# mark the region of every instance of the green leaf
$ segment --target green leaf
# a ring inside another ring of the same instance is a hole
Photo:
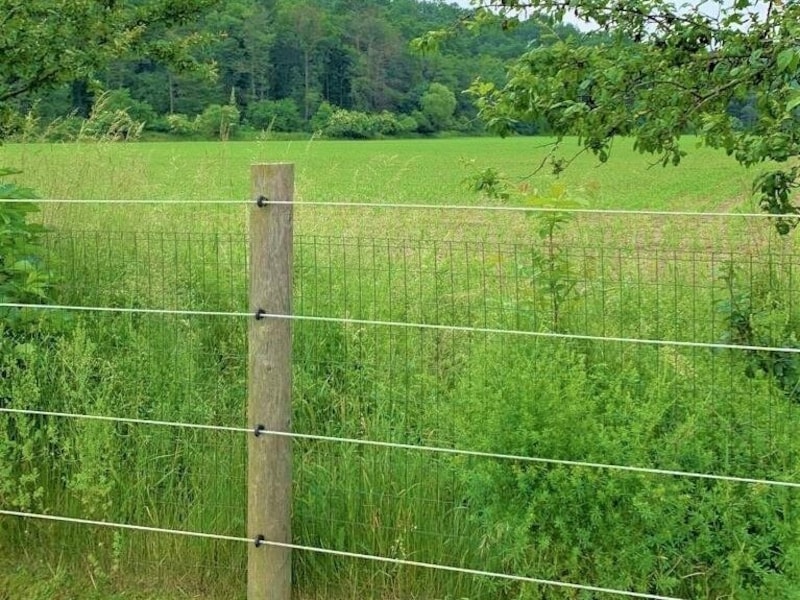
[[[789,70],[795,70],[798,60],[798,53],[792,48],[788,49],[784,50],[778,54],[776,62],[778,71],[780,74]]]
[[[794,92],[792,96],[789,100],[786,106],[786,111],[791,112],[800,106],[800,90]]]
[[[24,259],[26,260],[20,260],[14,263],[12,268],[16,271],[22,272],[26,272],[26,273],[35,271],[35,266],[30,260]]]

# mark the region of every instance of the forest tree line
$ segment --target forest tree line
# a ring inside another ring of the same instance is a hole
[[[78,79],[55,90],[16,99],[17,118],[11,134],[32,130],[46,131],[50,139],[67,139],[87,130],[87,120],[100,129],[127,134],[134,124],[150,132],[211,138],[266,131],[277,132],[320,131],[332,137],[365,138],[401,134],[429,134],[441,131],[479,132],[483,129],[470,96],[464,92],[476,77],[499,83],[504,80],[506,63],[532,46],[578,31],[569,26],[553,26],[529,20],[508,31],[493,27],[446,41],[436,53],[417,53],[410,42],[427,31],[445,28],[466,17],[468,10],[444,1],[393,0],[229,0],[190,22],[149,33],[167,40],[189,35],[202,38],[197,59],[214,65],[215,75],[212,79],[195,70],[187,73],[153,57],[133,57],[116,61],[90,79]]]
[[[413,48],[412,39],[466,20],[472,11],[442,0],[229,0],[187,22],[152,28],[147,35],[166,46],[187,38],[195,41],[195,60],[213,66],[213,78],[203,69],[185,69],[154,54],[117,60],[90,77],[80,78],[58,88],[15,98],[13,107],[16,118],[3,124],[3,138],[63,140],[105,137],[116,139],[141,134],[213,139],[286,132],[318,132],[334,138],[369,138],[398,135],[426,135],[446,131],[474,134],[484,131],[471,95],[465,92],[477,77],[499,85],[505,81],[507,65],[528,50],[570,37],[590,46],[601,41],[599,35],[582,33],[570,25],[539,19],[524,20],[511,27],[485,27],[446,39],[436,52],[421,53]],[[745,126],[752,122],[753,102],[741,102],[729,108]],[[548,133],[548,123],[542,121],[517,127],[520,133]]]

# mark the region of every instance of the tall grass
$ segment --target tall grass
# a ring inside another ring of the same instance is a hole
[[[371,325],[298,321],[294,325],[294,429],[302,433],[766,478],[796,479],[798,418],[796,402],[773,364],[746,353]],[[766,221],[579,216],[553,239],[541,239],[536,219],[478,212],[316,209],[299,205],[296,217],[294,308],[298,314],[576,334],[695,341],[748,340],[759,345],[788,345],[798,328],[795,242],[776,238]],[[768,489],[480,459],[448,458],[424,453],[304,440],[295,443],[294,536],[299,544],[691,597],[790,597],[798,583],[796,494]],[[529,140],[448,140],[433,142],[82,145],[1,147],[0,161],[25,169],[24,180],[48,197],[103,199],[247,199],[250,161],[297,160],[298,199],[483,204],[459,185],[472,158],[522,179],[542,160]],[[245,438],[240,434],[6,415],[1,446],[0,505],[21,509],[239,536],[245,531]],[[24,339],[3,335],[1,397],[8,406],[208,424],[245,425],[245,318],[62,313]],[[246,207],[185,205],[46,206],[47,258],[60,278],[53,300],[67,305],[246,311]],[[147,597],[243,597],[245,545],[3,519],[0,547],[5,555],[23,553],[52,567],[54,580],[104,593],[134,588]],[[579,163],[566,175],[569,194],[588,198],[594,207],[746,209],[746,173],[705,149],[681,170],[648,169],[647,161],[619,147],[616,167]],[[308,598],[571,598],[570,592],[296,552],[296,586]],[[550,177],[542,173],[520,187],[549,186]],[[30,588],[30,598],[55,597],[44,588]],[[736,329],[741,310],[752,326]],[[8,590],[19,579],[0,574]]]

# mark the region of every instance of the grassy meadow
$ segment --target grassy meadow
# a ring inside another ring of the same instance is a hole
[[[781,238],[765,218],[546,213],[536,215],[468,209],[303,207],[316,201],[476,206],[541,202],[602,209],[756,212],[748,193],[754,173],[688,139],[689,156],[679,168],[661,168],[620,142],[606,166],[581,155],[558,180],[540,167],[551,140],[482,138],[359,142],[159,143],[0,146],[0,164],[22,170],[15,180],[52,199],[171,201],[164,204],[42,204],[44,260],[54,275],[52,304],[239,312],[247,311],[247,224],[250,163],[293,162],[296,166],[294,311],[298,315],[459,326],[456,330],[298,320],[294,325],[294,429],[300,433],[448,447],[494,453],[790,481],[800,481],[800,354],[741,350],[572,339],[569,335],[797,348],[800,331],[797,235]],[[797,489],[321,442],[295,441],[293,535],[298,544],[682,598],[796,598],[800,590],[800,500]],[[239,317],[52,312],[18,332],[7,326],[0,338],[0,406],[218,425],[245,426],[246,319]],[[61,418],[3,415],[0,439],[0,508],[238,536],[245,533],[245,434],[106,423]],[[244,598],[246,544],[0,517],[0,600]],[[298,598],[453,599],[583,599],[611,597],[597,593],[294,552]],[[463,181],[490,167],[510,181],[508,199],[484,198]],[[241,200],[242,204],[198,204],[199,200]]]

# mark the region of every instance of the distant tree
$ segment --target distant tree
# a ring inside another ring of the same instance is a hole
[[[408,56],[407,46],[392,22],[386,16],[377,4],[372,7],[352,14],[347,29],[348,39],[357,54],[353,69],[352,94],[355,108],[368,112],[394,109],[403,94],[400,90],[403,67]]]
[[[243,105],[268,98],[269,79],[272,73],[272,65],[268,57],[274,43],[276,35],[266,3],[253,0],[228,0],[211,12],[202,20],[202,27],[208,31],[221,32],[220,36],[213,48],[213,57],[219,67],[219,85],[221,90],[229,90],[234,86]]]
[[[314,77],[314,72],[319,60],[319,52],[331,26],[329,16],[318,4],[309,0],[286,0],[279,5],[279,16],[280,26],[287,40],[300,49],[302,60],[302,93],[299,98],[302,109],[303,118],[307,120],[312,116],[317,95],[318,82]]]
[[[779,163],[781,167],[769,166],[753,183],[764,211],[783,216],[776,221],[780,232],[786,233],[800,221],[794,190],[800,185],[800,166],[792,162],[800,153],[800,3],[795,0],[752,2],[748,0],[707,0],[678,4],[665,0],[634,0],[619,2],[588,0],[473,0],[475,11],[469,26],[496,25],[506,30],[531,16],[543,23],[559,23],[566,17],[592,33],[552,36],[551,42],[531,48],[512,64],[505,85],[479,80],[472,88],[482,116],[490,127],[503,135],[511,132],[520,124],[545,120],[558,137],[578,135],[583,148],[605,161],[609,158],[614,137],[630,135],[639,151],[657,155],[662,164],[679,164],[686,152],[680,137],[691,130],[708,146],[723,149],[743,165]],[[747,129],[728,109],[744,101],[753,107]],[[424,48],[448,38],[455,28],[426,35],[418,44]],[[553,154],[553,165],[557,171],[569,163],[569,158]]]
[[[441,130],[445,129],[450,125],[457,103],[455,95],[448,87],[439,83],[432,83],[420,100],[422,111],[428,121],[435,130]]]

